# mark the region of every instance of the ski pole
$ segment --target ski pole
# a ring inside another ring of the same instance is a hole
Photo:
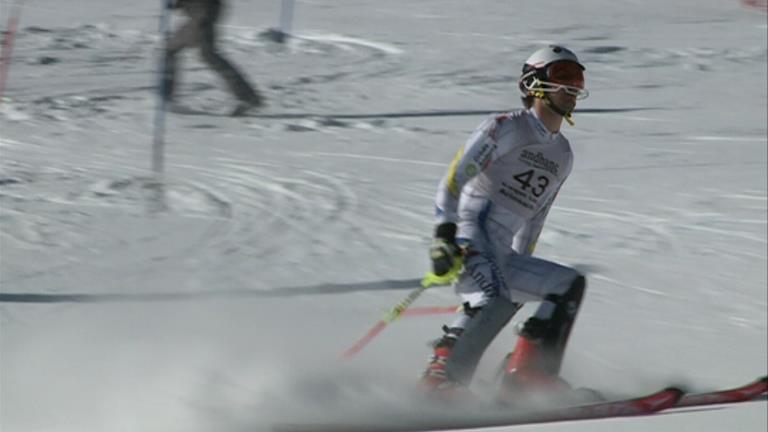
[[[386,326],[401,316],[406,309],[430,286],[423,284],[411,291],[408,296],[390,310],[359,340],[356,343],[343,353],[342,358],[347,359],[351,358],[361,351],[370,341],[383,331]]]
[[[19,0],[11,5],[8,21],[1,49],[0,50],[0,104],[2,104],[4,91],[6,85],[15,36],[17,31],[20,18],[23,0]]]

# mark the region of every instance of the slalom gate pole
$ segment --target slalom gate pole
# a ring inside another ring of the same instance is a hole
[[[282,0],[281,6],[280,27],[280,31],[283,35],[283,37],[290,35],[292,30],[292,26],[294,7],[294,0]]]
[[[19,23],[23,2],[23,0],[19,0],[11,4],[5,34],[0,52],[0,105],[2,104],[4,92],[6,86],[12,54],[13,46]]]
[[[164,208],[165,197],[164,190],[164,162],[165,136],[165,125],[166,101],[165,96],[167,87],[170,83],[169,71],[166,65],[167,46],[170,36],[170,14],[173,4],[173,0],[162,0],[162,8],[159,26],[159,32],[161,39],[161,52],[158,59],[159,67],[159,72],[157,78],[157,101],[154,120],[154,130],[152,152],[152,171],[157,195],[155,205],[157,206],[156,210],[160,210]]]
[[[405,311],[429,286],[420,285],[419,287],[413,290],[400,302],[389,311],[359,340],[341,355],[343,359],[349,359],[353,357],[358,353],[374,338],[383,331],[387,325],[400,317]]]

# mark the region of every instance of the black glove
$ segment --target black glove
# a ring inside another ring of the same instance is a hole
[[[448,222],[437,225],[435,232],[433,244],[430,249],[430,256],[432,263],[433,273],[438,276],[442,276],[448,273],[454,267],[456,260],[461,258],[461,250],[455,240],[457,228],[456,224],[451,222]]]

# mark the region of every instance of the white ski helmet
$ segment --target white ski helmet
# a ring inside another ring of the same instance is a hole
[[[550,45],[534,52],[526,61],[522,69],[522,73],[519,79],[518,84],[520,90],[524,96],[544,97],[545,93],[555,92],[562,89],[580,99],[586,98],[589,94],[584,85],[584,77],[583,72],[585,68],[579,61],[576,55],[569,49],[559,45]]]

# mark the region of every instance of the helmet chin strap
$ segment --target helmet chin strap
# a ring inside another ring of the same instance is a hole
[[[563,110],[555,105],[550,98],[548,93],[540,92],[544,94],[540,97],[548,108],[557,114],[563,117],[563,118],[569,125],[574,126],[575,124],[572,118],[572,112]]]
[[[563,118],[569,125],[574,126],[575,124],[572,118],[572,112],[563,110],[555,105],[550,98],[548,93],[543,91],[539,89],[531,89],[530,93],[533,97],[541,99],[548,108],[557,114],[563,117]],[[532,87],[537,85],[541,83],[538,77],[533,79]]]

